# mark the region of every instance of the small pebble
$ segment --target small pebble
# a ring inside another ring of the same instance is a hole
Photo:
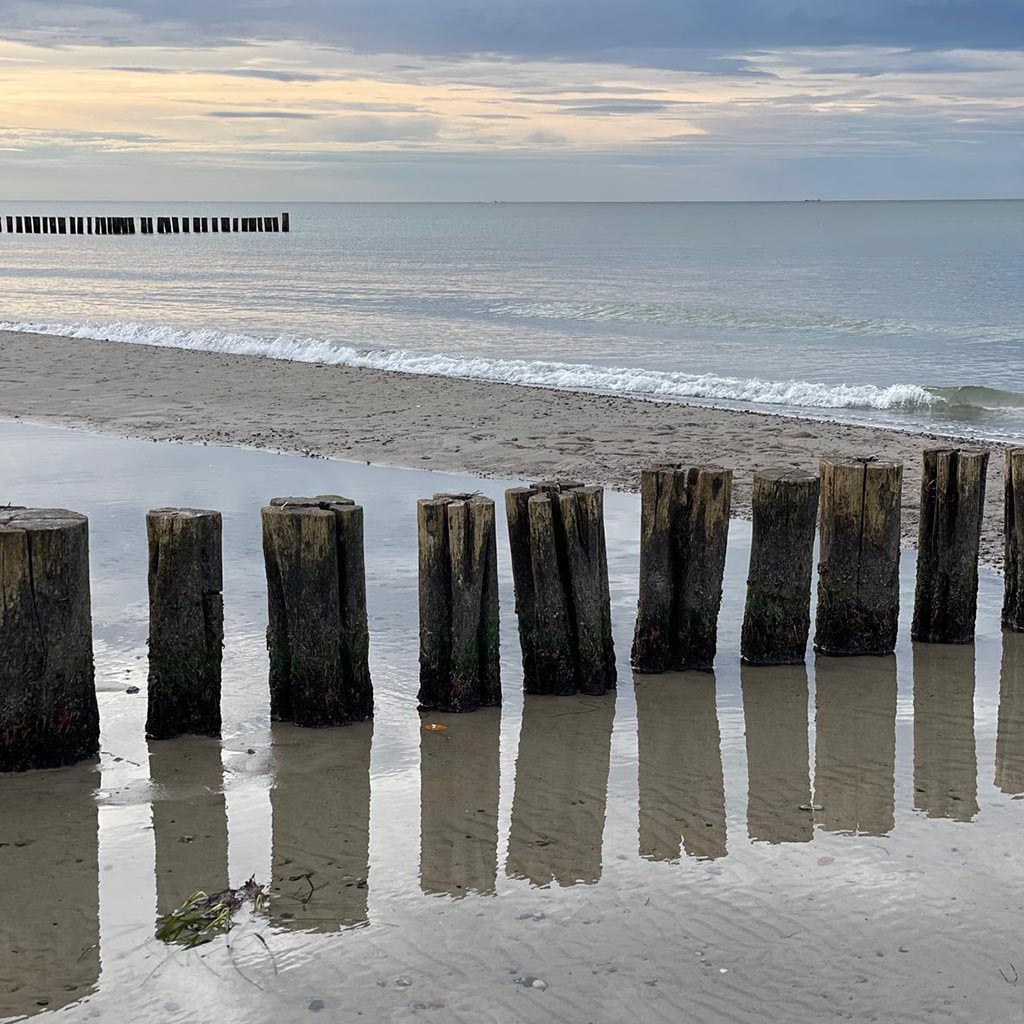
[[[325,1004],[322,999],[314,998],[308,1004],[308,1009],[313,1012],[319,1012],[324,1009]]]
[[[541,979],[528,975],[524,975],[515,978],[513,982],[525,988],[543,991],[548,988],[548,984]]]
[[[139,693],[141,689],[137,686],[133,685],[126,688],[125,693],[130,695],[134,695]]]
[[[412,981],[408,978],[403,976],[395,979],[395,985],[402,988],[409,987],[412,985]]]

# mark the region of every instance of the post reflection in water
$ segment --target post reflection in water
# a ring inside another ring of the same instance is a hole
[[[182,737],[149,742],[149,763],[152,786],[152,815],[155,849],[155,864],[158,918],[169,914],[199,889],[214,894],[228,887],[228,833],[220,742],[209,738]]]
[[[302,728],[284,723],[272,723],[272,739],[277,776],[271,794],[272,820],[272,894],[270,913],[276,925],[304,930],[330,932],[368,920],[367,880],[369,860],[370,768],[372,720],[338,728],[318,729]]]
[[[639,855],[650,860],[678,860],[682,851],[697,859],[716,859],[727,855],[724,782],[714,674],[690,672],[634,676],[638,727]]]
[[[775,844],[809,842],[813,837],[809,759],[808,682],[806,666],[752,667],[744,664],[741,668],[741,684],[745,727],[748,779],[747,822],[749,839]]]
[[[519,744],[506,870],[509,877],[524,878],[538,886],[548,886],[553,880],[563,886],[599,881],[602,869],[602,851],[615,698],[614,692],[602,697],[525,695]]]
[[[422,891],[460,897],[469,892],[494,893],[496,883],[500,768],[499,761],[501,708],[482,708],[470,714],[430,714],[421,716],[423,723],[440,724],[447,728],[437,731],[421,730],[421,846],[420,879]]]
[[[1003,642],[996,744],[994,784],[1004,793],[1015,796],[1024,792],[1024,634],[1003,630]]]
[[[975,651],[973,645],[959,645],[915,643],[913,650],[914,733],[914,807],[932,817],[968,822],[978,813],[977,786],[977,765],[974,725]]]
[[[99,895],[98,816],[95,793],[99,778],[94,764],[85,763],[49,771],[4,776],[0,815],[0,879],[0,1018],[53,1011],[85,997],[96,988],[99,975]]]
[[[897,689],[896,659],[892,656],[870,657],[818,657],[815,661],[816,696],[815,804],[822,805],[816,819],[828,831],[877,835],[889,834],[894,825],[895,733]]]

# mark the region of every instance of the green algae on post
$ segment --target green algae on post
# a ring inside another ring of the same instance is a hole
[[[497,553],[494,500],[475,494],[440,494],[418,501],[420,684],[418,700],[421,710],[469,711],[501,703]]]
[[[912,638],[917,641],[964,644],[974,640],[977,606],[978,564],[989,452],[955,449],[928,449],[923,454],[916,586]]]
[[[1015,448],[1006,452],[1005,491],[1005,559],[1004,564],[1005,578],[1002,623],[1005,628],[1024,633],[1024,448]]]
[[[82,514],[61,509],[8,508],[0,510],[0,675],[0,772],[69,765],[95,755],[99,748],[99,716],[94,683],[90,587],[88,519]]]
[[[602,694],[616,685],[616,675],[603,510],[603,489],[561,479],[506,491],[506,507],[526,693],[571,695],[577,693]]]
[[[894,653],[899,613],[900,514],[902,491],[902,464],[866,458],[825,458],[821,460],[820,531],[820,558],[814,648],[819,653],[838,656]]]
[[[366,719],[372,714],[373,699],[368,660],[369,644],[366,604],[362,508],[342,496],[323,495],[312,498],[275,498],[261,511],[268,592],[268,643],[272,718],[311,727],[333,726]]]
[[[146,736],[153,739],[164,739],[183,734],[219,736],[221,728],[221,668],[224,633],[222,553],[222,517],[217,511],[180,508],[151,509],[146,518],[149,553],[149,673]]]
[[[715,466],[686,467],[673,463],[656,463],[643,472],[641,482],[641,545],[639,597],[631,660],[634,671],[648,673],[690,669],[710,671],[717,649],[717,626],[721,601],[732,492],[732,471]]]
[[[741,658],[746,663],[756,665],[803,664],[810,625],[810,598],[813,558],[813,548],[819,497],[819,479],[816,474],[787,470],[770,470],[754,474],[752,493],[752,537],[745,610],[741,641]]]

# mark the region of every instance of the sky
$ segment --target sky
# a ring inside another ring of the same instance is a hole
[[[390,201],[743,200],[1024,197],[1024,0],[314,0],[292,4],[261,0],[0,0],[0,198]]]

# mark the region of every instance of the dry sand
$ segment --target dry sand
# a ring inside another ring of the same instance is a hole
[[[374,370],[205,353],[140,345],[0,332],[0,416],[75,426],[131,437],[254,447],[302,454],[515,478],[561,475],[635,491],[642,468],[653,459],[719,463],[736,470],[734,513],[748,516],[751,477],[756,470],[778,466],[813,468],[825,454],[868,455],[905,462],[903,532],[906,544],[916,543],[921,450],[946,439],[937,436],[739,411]],[[993,444],[982,544],[982,560],[996,568],[1002,565],[1003,452]]]

